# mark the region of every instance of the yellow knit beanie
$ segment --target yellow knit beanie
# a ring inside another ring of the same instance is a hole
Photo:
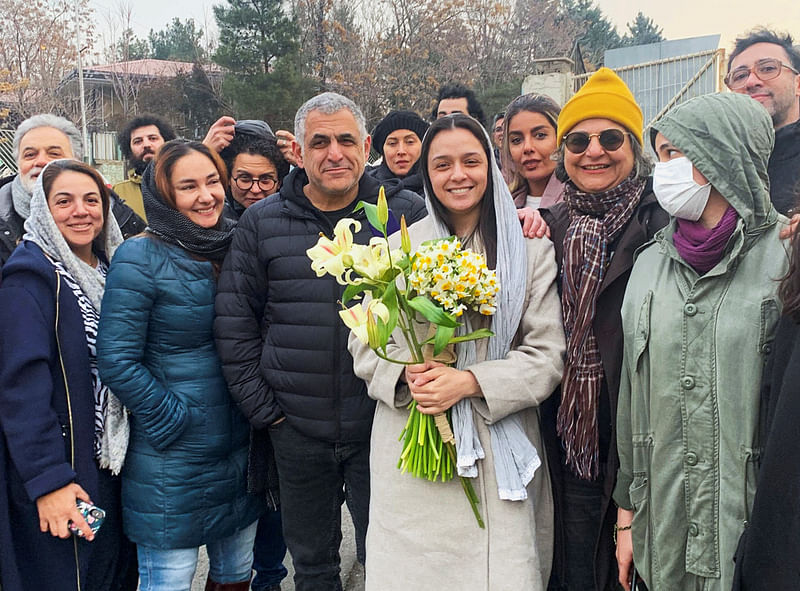
[[[631,132],[642,146],[643,120],[642,111],[630,90],[622,79],[611,69],[604,67],[593,74],[577,93],[564,105],[558,118],[557,140],[559,147],[564,137],[579,122],[593,118],[604,118],[617,122]]]

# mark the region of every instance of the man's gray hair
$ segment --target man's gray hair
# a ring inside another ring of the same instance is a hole
[[[368,136],[365,117],[360,109],[353,101],[346,97],[337,93],[331,92],[326,92],[311,98],[299,108],[296,114],[294,124],[295,137],[302,150],[304,143],[306,119],[311,111],[319,111],[324,114],[331,115],[345,109],[351,112],[359,128],[360,137],[362,144]]]
[[[81,161],[83,157],[83,147],[81,134],[76,125],[65,118],[51,114],[39,114],[31,117],[25,120],[17,127],[13,140],[13,155],[16,162],[19,158],[19,148],[22,138],[31,130],[44,127],[52,127],[62,132],[68,139],[70,143],[74,158]]]

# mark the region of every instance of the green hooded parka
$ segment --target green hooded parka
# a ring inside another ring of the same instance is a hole
[[[764,107],[747,96],[728,93],[696,97],[672,110],[653,126],[677,147],[735,209],[739,218],[719,264],[702,276],[680,257],[674,245],[675,219],[638,252],[623,303],[624,354],[617,420],[617,437],[620,465],[614,499],[620,507],[634,510],[633,533],[634,565],[651,591],[700,589],[726,591],[731,588],[736,545],[748,517],[755,489],[758,454],[759,388],[763,366],[770,351],[779,311],[778,282],[788,268],[788,252],[778,235],[787,222],[770,204],[767,165],[774,141],[773,125]]]

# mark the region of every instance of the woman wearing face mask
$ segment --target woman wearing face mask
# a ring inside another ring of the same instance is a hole
[[[213,338],[214,303],[218,270],[231,242],[234,223],[222,217],[225,196],[226,170],[221,158],[201,143],[176,141],[166,142],[142,177],[143,200],[149,224],[147,233],[122,244],[111,264],[98,332],[99,373],[131,412],[131,436],[122,481],[125,531],[137,545],[141,591],[189,591],[195,571],[199,546],[207,545],[210,565],[206,591],[248,590],[259,506],[255,498],[247,494],[245,481],[249,431],[248,424],[230,397]]]
[[[400,183],[400,188],[410,190],[421,195],[423,194],[422,176],[419,170],[419,160],[423,138],[429,124],[412,111],[392,111],[378,123],[372,135],[373,145],[383,159],[381,164],[367,169],[367,173],[380,181],[394,181]]]
[[[557,146],[557,120],[561,109],[556,102],[546,95],[533,93],[520,96],[513,100],[506,109],[501,154],[503,174],[518,208],[527,207],[534,209],[549,207],[561,201],[564,185],[555,175],[556,162],[550,158]]]
[[[755,490],[756,463],[761,453],[758,437],[760,380],[780,312],[777,280],[786,275],[788,254],[778,235],[786,221],[770,204],[767,165],[775,136],[768,113],[746,95],[716,94],[695,98],[673,109],[654,125],[653,144],[659,160],[654,175],[654,193],[672,220],[655,238],[655,243],[640,252],[630,277],[622,309],[624,336],[623,365],[617,416],[617,440],[620,464],[614,496],[617,506],[619,582],[628,590],[632,563],[650,590],[681,589],[730,590],[737,542],[747,522]]]

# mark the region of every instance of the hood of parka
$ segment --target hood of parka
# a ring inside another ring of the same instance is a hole
[[[696,97],[674,108],[652,126],[680,150],[734,208],[742,219],[746,234],[759,233],[775,223],[778,215],[770,200],[767,166],[774,142],[774,132],[771,119],[762,105],[748,96],[734,93],[720,93]]]

